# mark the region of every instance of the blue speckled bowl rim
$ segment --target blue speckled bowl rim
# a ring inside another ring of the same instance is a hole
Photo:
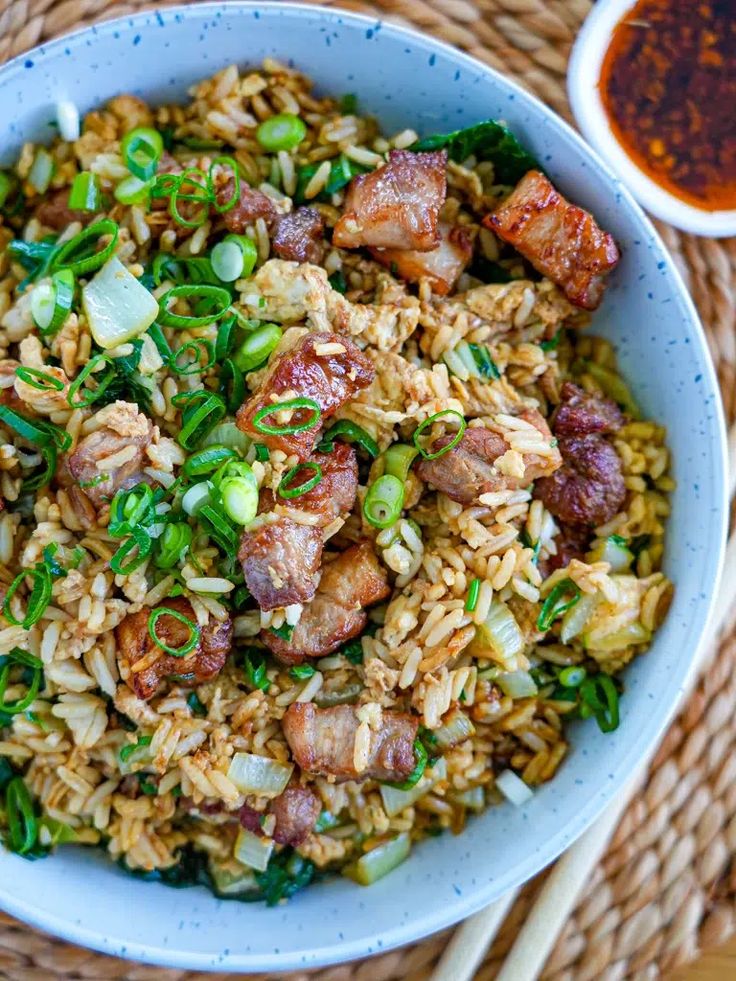
[[[698,641],[680,685],[677,697],[650,729],[645,743],[653,749],[690,687],[701,654],[706,623],[712,612],[723,563],[728,518],[726,476],[728,469],[725,424],[717,380],[698,315],[674,262],[647,216],[615,174],[564,120],[510,78],[453,47],[417,31],[387,23],[375,18],[308,4],[271,2],[198,3],[184,6],[173,6],[122,17],[80,29],[18,56],[0,68],[0,79],[25,70],[36,59],[82,43],[91,33],[100,36],[144,28],[153,16],[164,27],[167,20],[237,15],[251,10],[300,18],[322,18],[326,25],[351,24],[369,31],[378,28],[421,47],[431,55],[440,52],[468,70],[486,74],[515,93],[520,101],[530,102],[560,128],[564,137],[616,186],[617,192],[636,216],[653,247],[657,250],[702,349],[708,393],[713,393],[721,459],[714,460],[715,470],[724,476],[720,500],[714,502],[713,521],[719,520],[719,553],[714,564],[713,584],[699,607]],[[11,915],[72,942],[114,955],[168,966],[196,970],[243,971],[279,971],[319,966],[360,958],[419,940],[469,916],[507,891],[525,882],[549,864],[591,825],[615,795],[623,789],[642,763],[641,738],[634,743],[606,784],[595,796],[581,803],[574,829],[565,826],[503,879],[476,886],[430,914],[404,922],[377,940],[368,936],[323,947],[277,953],[241,953],[230,951],[216,958],[209,953],[177,950],[145,944],[114,936],[118,924],[104,934],[17,900],[8,885],[0,883],[0,905]],[[646,731],[644,719],[640,736]]]

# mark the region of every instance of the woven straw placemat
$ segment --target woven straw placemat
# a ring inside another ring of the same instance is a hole
[[[710,657],[696,691],[668,733],[642,787],[625,814],[604,861],[596,871],[547,964],[543,977],[549,981],[613,981],[655,979],[697,956],[700,950],[724,943],[736,930],[736,649],[735,632]],[[566,63],[572,41],[590,7],[589,0],[345,0],[338,5],[423,29],[515,78],[566,118],[571,118],[565,90]],[[659,229],[685,277],[706,328],[730,424],[736,415],[736,240],[695,238],[660,224]],[[78,948],[32,930],[0,913],[0,976],[17,981],[44,981],[100,978],[133,981],[196,981],[209,975],[141,966]],[[45,40],[92,22],[157,6],[153,3],[116,3],[109,0],[0,0],[0,62]],[[298,981],[425,981],[450,937],[446,932],[411,946],[365,961],[314,972],[267,976]],[[541,875],[524,889],[476,978],[480,981],[492,980],[541,884]]]

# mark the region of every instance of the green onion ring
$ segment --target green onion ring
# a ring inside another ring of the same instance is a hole
[[[227,358],[231,352],[235,341],[235,331],[238,322],[237,317],[234,315],[223,320],[219,325],[217,331],[217,336],[215,344],[215,356],[217,361],[220,362]]]
[[[202,226],[209,216],[210,207],[213,202],[208,188],[206,175],[199,168],[189,168],[179,175],[175,185],[171,193],[169,209],[171,215],[178,224],[190,228],[197,228]],[[179,201],[195,202],[201,205],[202,209],[201,215],[192,220],[185,218],[179,211]],[[201,193],[190,191],[182,192],[182,188],[185,184],[198,189]]]
[[[319,425],[321,417],[321,409],[317,402],[307,397],[298,397],[284,402],[272,403],[259,409],[253,417],[252,426],[259,432],[269,435],[280,435],[291,434],[315,428]],[[288,410],[302,408],[312,410],[312,415],[305,422],[289,424],[282,426],[272,426],[262,420],[275,413]]]
[[[22,626],[26,631],[39,621],[48,606],[51,599],[52,586],[51,575],[47,566],[39,563],[35,568],[23,571],[16,576],[7,591],[3,604],[3,615],[13,626]],[[33,585],[27,603],[25,616],[19,621],[14,615],[10,607],[11,602],[19,588],[29,576],[33,579]]]
[[[430,460],[437,459],[454,448],[461,440],[467,425],[466,421],[460,412],[453,409],[445,409],[427,418],[415,431],[413,435],[413,442],[417,449],[424,459]],[[424,430],[443,417],[449,415],[457,417],[460,421],[460,425],[458,431],[446,446],[444,446],[434,453],[428,453],[422,446],[419,441],[419,437]]]
[[[395,476],[385,473],[370,485],[363,504],[363,514],[366,520],[373,526],[382,529],[389,527],[397,520],[403,507],[405,492],[403,483]]]
[[[97,388],[93,389],[83,389],[84,384],[88,377],[101,365],[112,361],[107,354],[97,354],[90,359],[70,386],[67,395],[67,402],[71,408],[82,408],[91,405],[101,397],[117,375],[114,368],[111,364],[110,370],[101,376]],[[82,390],[82,399],[77,401],[76,396]]]
[[[223,288],[209,284],[183,284],[171,288],[159,300],[160,313],[158,319],[159,324],[175,328],[193,328],[206,326],[220,318],[229,308],[231,304],[231,294]],[[174,314],[168,308],[170,301],[182,299],[190,303],[195,300],[207,300],[218,305],[215,312],[206,315],[198,316]]]
[[[114,252],[118,241],[119,227],[112,219],[105,218],[88,226],[70,240],[62,245],[53,260],[52,267],[54,271],[69,270],[78,276],[83,275],[98,269],[107,262]],[[89,248],[105,235],[112,236],[110,242],[101,251],[89,253],[85,251],[82,255],[77,255],[85,247]]]
[[[583,703],[592,709],[601,732],[610,733],[619,727],[619,696],[613,681],[608,675],[598,674],[591,677],[585,678],[580,685],[580,692]],[[605,701],[600,698],[601,693]]]
[[[222,364],[219,377],[219,394],[223,397],[230,412],[235,412],[245,402],[246,394],[245,382],[242,374],[231,359],[227,358]]]
[[[471,581],[465,605],[465,611],[471,613],[475,611],[477,604],[481,582],[479,578],[475,578]]]
[[[43,671],[40,660],[33,658],[38,663],[31,665],[33,672],[30,684],[25,695],[14,702],[6,702],[5,697],[13,662],[6,663],[0,672],[0,712],[9,715],[17,714],[26,710],[33,702],[37,696],[40,688]],[[15,663],[27,663],[17,658]]]
[[[142,482],[129,489],[124,489],[117,492],[110,505],[110,517],[108,527],[109,533],[115,537],[120,537],[132,534],[134,527],[150,525],[155,519],[154,491],[149,484]]]
[[[198,645],[201,637],[201,630],[199,626],[183,614],[176,610],[168,607],[162,606],[151,611],[148,620],[148,631],[151,638],[158,647],[169,655],[179,658],[183,658],[190,654]],[[189,628],[190,635],[187,641],[179,647],[172,648],[159,638],[156,632],[156,625],[159,618],[165,615],[171,617]]]
[[[559,582],[552,588],[543,605],[537,621],[538,630],[546,632],[551,626],[554,620],[571,608],[578,602],[581,594],[579,587],[568,577]],[[567,595],[571,598],[566,600],[562,598]]]
[[[135,525],[132,529],[131,536],[122,543],[116,552],[111,558],[109,564],[112,571],[121,575],[128,575],[144,562],[152,552],[153,540],[144,528]],[[123,562],[137,545],[138,553],[124,565]]]
[[[343,419],[336,423],[325,432],[317,448],[320,452],[329,453],[334,449],[334,443],[338,438],[347,443],[353,443],[359,445],[370,457],[375,458],[379,455],[379,448],[377,443],[362,427],[351,421]]]
[[[291,468],[283,477],[278,487],[278,492],[279,496],[285,499],[292,499],[307,493],[316,487],[322,481],[322,470],[321,466],[313,462],[308,461],[297,465]],[[313,471],[313,476],[294,487],[288,487],[298,475],[305,471]]]
[[[169,363],[169,367],[174,373],[184,376],[206,371],[215,364],[214,344],[209,340],[202,338],[195,338],[187,341],[178,348],[176,352],[172,353]],[[177,363],[179,358],[187,355],[189,353],[193,354],[196,359],[183,365]],[[201,355],[202,351],[206,356],[205,364],[201,362]]]
[[[8,784],[5,794],[6,815],[11,849],[21,855],[26,854],[32,850],[37,840],[38,834],[38,822],[35,814],[33,802],[27,787],[22,778],[18,776],[12,779]]]
[[[236,205],[240,198],[240,175],[236,161],[231,156],[222,156],[214,159],[209,169],[207,177],[208,187],[214,208],[221,214],[230,210]],[[225,204],[219,204],[217,197],[213,177],[213,169],[217,166],[223,166],[224,164],[232,170],[234,182],[234,189],[232,195]]]
[[[35,389],[42,391],[62,391],[65,383],[51,374],[40,369],[24,366],[19,366],[16,370],[16,376]]]
[[[70,210],[94,212],[100,210],[102,201],[98,179],[94,173],[82,171],[75,176],[68,198],[68,206]]]
[[[587,675],[586,668],[576,665],[574,666],[569,666],[560,671],[559,676],[560,684],[568,688],[578,688]]]
[[[166,523],[159,541],[160,551],[156,558],[155,563],[158,568],[167,569],[176,565],[187,554],[193,538],[192,528],[184,522]]]
[[[183,473],[190,478],[213,472],[225,462],[238,459],[238,454],[232,449],[223,445],[213,445],[197,452],[187,459],[183,466]]]
[[[147,181],[154,177],[164,148],[162,136],[157,130],[149,127],[137,127],[125,134],[121,142],[121,154],[130,172],[142,181]]]

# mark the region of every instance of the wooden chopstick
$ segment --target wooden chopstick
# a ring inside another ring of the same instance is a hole
[[[649,763],[647,756],[630,780],[594,824],[568,850],[556,863],[506,958],[496,981],[536,981],[561,931],[573,910],[580,891],[601,858]],[[456,931],[437,965],[430,981],[470,981],[518,894],[518,889],[511,892],[464,922]],[[711,648],[736,603],[736,533],[729,538],[721,583],[701,647],[701,657]],[[729,464],[728,485],[730,500],[736,495],[736,424],[729,430],[728,443]]]

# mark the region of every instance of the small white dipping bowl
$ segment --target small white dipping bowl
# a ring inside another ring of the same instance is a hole
[[[599,90],[599,81],[603,62],[616,26],[638,0],[598,0],[589,13],[574,43],[568,68],[567,89],[575,119],[585,137],[622,180],[640,203],[655,216],[687,232],[710,237],[724,237],[736,234],[736,209],[711,211],[694,207],[669,192],[650,178],[627,153],[612,130]]]
[[[108,22],[43,46],[0,69],[0,122],[6,163],[26,140],[51,138],[55,102],[69,98],[85,113],[119,92],[132,91],[155,103],[185,99],[187,86],[229,64],[257,65],[267,56],[294,63],[314,77],[321,92],[357,94],[360,111],[375,114],[389,133],[411,126],[426,134],[454,129],[490,117],[503,118],[567,196],[592,211],[620,243],[623,255],[594,328],[616,343],[622,368],[646,414],[666,424],[678,487],[673,495],[665,567],[677,586],[673,606],[650,651],[627,669],[619,729],[605,736],[592,721],[572,726],[570,754],[556,776],[519,809],[507,804],[470,820],[462,836],[448,834],[416,844],[409,860],[369,889],[340,878],[325,879],[276,909],[218,900],[201,888],[178,890],[128,877],[100,852],[65,847],[44,861],[30,862],[0,850],[0,907],[28,922],[72,941],[122,956],[189,969],[275,972],[358,958],[416,940],[461,919],[537,873],[578,837],[622,787],[665,728],[690,677],[720,569],[725,532],[724,431],[717,385],[694,307],[662,243],[628,192],[568,126],[509,80],[463,54],[419,34],[333,10],[282,3],[227,3],[171,8]]]

